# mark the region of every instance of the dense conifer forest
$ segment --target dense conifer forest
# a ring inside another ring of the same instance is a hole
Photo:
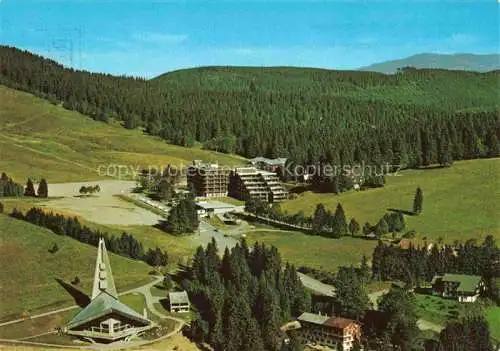
[[[147,133],[159,136],[175,144],[190,146],[197,141],[207,148],[253,157],[259,155],[270,157],[284,156],[299,164],[324,163],[337,165],[364,162],[372,164],[389,164],[415,167],[435,164],[448,165],[455,160],[500,156],[500,133],[498,91],[499,71],[484,73],[406,68],[394,75],[367,72],[293,68],[210,67],[176,71],[150,80],[86,72],[65,68],[53,61],[3,45],[0,49],[0,84],[29,92],[102,121],[117,119],[127,128],[144,127]]]
[[[192,338],[199,342],[208,342],[215,350],[238,351],[257,351],[262,350],[277,351],[282,349],[283,334],[280,330],[280,325],[310,309],[310,297],[300,281],[295,268],[287,263],[283,267],[278,249],[257,243],[250,249],[244,240],[229,251],[227,247],[221,260],[214,240],[204,250],[200,245],[193,258],[193,263],[183,283],[198,313],[191,325]]]

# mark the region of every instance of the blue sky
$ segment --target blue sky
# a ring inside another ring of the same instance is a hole
[[[494,0],[464,0],[322,1],[281,1],[277,0],[231,1],[216,1],[82,0],[0,0],[0,43],[20,47],[52,58],[64,64],[87,70],[150,77],[175,69],[210,65],[303,66],[339,69],[353,69],[373,63],[424,52],[447,53],[498,53],[500,4]]]

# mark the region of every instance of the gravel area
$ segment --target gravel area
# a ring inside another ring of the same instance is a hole
[[[132,181],[104,180],[103,181],[70,183],[49,184],[49,195],[52,197],[63,197],[58,199],[50,200],[45,203],[47,206],[58,210],[65,211],[75,214],[95,223],[115,225],[153,225],[163,218],[153,213],[115,196],[129,192],[135,187],[136,183]],[[91,196],[80,196],[79,192],[80,186],[92,186],[97,184],[101,187],[101,191]]]

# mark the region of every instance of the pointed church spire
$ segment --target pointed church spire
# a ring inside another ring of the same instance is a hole
[[[118,299],[118,296],[113,278],[108,255],[106,248],[104,238],[99,239],[95,271],[93,283],[92,297],[91,298],[92,300],[102,292],[105,292],[116,299]]]

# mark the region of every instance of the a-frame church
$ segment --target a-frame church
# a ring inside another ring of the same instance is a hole
[[[147,318],[146,311],[143,316],[119,301],[104,240],[100,238],[99,243],[94,277],[92,294],[90,303],[72,318],[61,330],[66,334],[92,340],[96,342],[111,342],[124,339],[127,340],[131,337],[139,334],[153,327],[154,323]]]

